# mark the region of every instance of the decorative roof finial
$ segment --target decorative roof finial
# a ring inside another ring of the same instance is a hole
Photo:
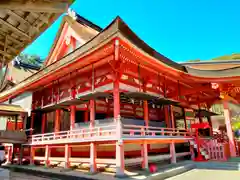
[[[77,16],[75,11],[74,11],[70,8],[68,8],[68,13],[67,13],[73,20],[77,20]]]

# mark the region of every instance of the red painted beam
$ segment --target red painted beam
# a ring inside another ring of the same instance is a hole
[[[185,96],[198,93],[201,92],[207,92],[205,91],[211,92],[215,92],[217,91],[208,86],[206,87],[207,86],[202,86],[200,87],[196,87],[187,89],[185,88],[184,90],[180,90],[180,96]],[[176,98],[178,97],[177,90],[176,93],[172,94],[174,93],[168,95],[169,98]]]

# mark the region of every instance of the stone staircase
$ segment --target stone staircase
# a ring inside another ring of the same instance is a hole
[[[205,162],[199,162],[195,163],[197,168],[200,169],[204,169],[221,170],[227,170],[240,171],[240,162],[218,162],[212,161],[209,161]]]

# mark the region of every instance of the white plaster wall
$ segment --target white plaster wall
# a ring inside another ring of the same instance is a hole
[[[22,94],[13,99],[12,98],[12,103],[10,104],[16,105],[20,105],[24,110],[28,112],[28,116],[30,116],[31,112],[32,102],[32,92],[26,92]]]

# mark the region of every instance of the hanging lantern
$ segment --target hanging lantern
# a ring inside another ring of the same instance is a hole
[[[219,88],[219,84],[217,83],[211,83],[212,89],[218,89]]]
[[[131,99],[131,103],[134,104],[134,99]]]
[[[142,101],[140,100],[139,104],[140,102],[140,106],[142,106]]]
[[[106,103],[108,103],[108,98],[105,99]]]
[[[155,108],[155,104],[152,104],[152,108]]]

